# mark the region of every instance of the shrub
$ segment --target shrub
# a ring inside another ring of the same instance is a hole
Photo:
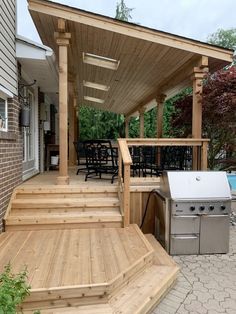
[[[0,314],[13,314],[17,313],[17,307],[20,305],[27,295],[31,294],[29,291],[30,287],[27,283],[27,272],[26,268],[22,271],[16,274],[12,273],[10,263],[4,267],[4,272],[0,276]]]

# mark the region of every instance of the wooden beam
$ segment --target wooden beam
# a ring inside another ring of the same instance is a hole
[[[125,138],[129,138],[129,129],[130,117],[125,117]]]
[[[200,67],[202,63],[202,57],[198,57],[194,56],[187,62],[182,66],[175,71],[171,73],[168,77],[165,78],[159,86],[157,86],[157,90],[158,90],[162,93],[167,94],[169,89],[174,87],[181,83],[183,81],[187,79],[188,79],[190,84],[191,80],[191,76],[194,74],[194,69],[197,71],[202,71],[202,67],[201,69]]]
[[[56,41],[59,47],[59,107],[59,156],[60,160],[59,167],[59,177],[57,177],[57,184],[63,184],[61,185],[69,184],[68,167],[68,125],[67,127],[68,121],[68,51],[69,39],[65,38],[57,37]]]
[[[88,13],[75,8],[72,8],[57,4],[40,0],[28,0],[30,11],[34,11],[48,15],[83,24],[120,34],[160,44],[179,49],[222,60],[232,62],[233,51],[207,44],[202,43],[195,40],[188,39],[178,36],[154,30],[144,27],[127,23],[123,23],[119,21],[96,14]]]
[[[125,115],[128,117],[129,117],[133,115],[141,110],[145,110],[143,109],[145,105],[154,99],[155,99],[155,98],[158,93],[159,92],[155,92],[151,94],[140,102],[140,103]],[[146,108],[145,109],[146,111]]]
[[[61,33],[65,32],[66,25],[66,21],[64,19],[60,18],[58,20],[58,31]]]
[[[180,66],[176,66],[176,69],[172,71],[165,78],[158,86],[155,87],[156,91],[144,99],[134,108],[129,112],[128,112],[127,116],[131,116],[137,112],[145,105],[155,99],[158,95],[162,94],[166,94],[170,88],[172,88],[187,78],[189,81],[189,86],[191,81],[191,76],[194,72],[194,68],[201,71],[201,69],[204,63],[204,68],[206,67],[205,64],[208,63],[208,58],[202,56],[198,57],[194,56],[189,59],[184,65],[182,63]]]
[[[139,111],[139,128],[140,126],[139,132],[139,136],[140,138],[144,138],[145,132],[144,117],[145,109],[143,106]]]
[[[156,97],[157,105],[157,123],[156,128],[157,138],[161,138],[163,134],[163,115],[164,103],[166,96],[163,94],[161,94]]]

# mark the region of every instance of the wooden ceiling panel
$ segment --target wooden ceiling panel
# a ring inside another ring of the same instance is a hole
[[[189,81],[189,73],[184,76],[185,70],[189,64],[196,67],[196,60],[201,56],[200,52],[206,52],[209,57],[209,67],[215,70],[227,62],[217,59],[216,55],[224,59],[224,50],[213,46],[211,58],[211,46],[167,34],[132,25],[127,23],[127,29],[124,29],[124,23],[97,15],[41,0],[28,0],[31,7],[31,15],[38,30],[43,43],[53,49],[58,59],[58,48],[55,41],[54,34],[57,30],[58,18],[66,18],[66,31],[71,33],[70,45],[68,51],[70,83],[77,87],[78,103],[83,104],[110,111],[126,114],[133,111],[138,105],[143,104],[145,99],[150,99],[150,95],[155,97],[158,93],[169,93],[178,92],[180,86],[185,86]],[[83,52],[114,59],[120,61],[119,68],[115,71],[98,66],[83,63]],[[109,92],[83,86],[83,80],[110,86]],[[84,95],[105,100],[103,104],[84,100]],[[225,51],[225,60],[231,59],[229,52]]]

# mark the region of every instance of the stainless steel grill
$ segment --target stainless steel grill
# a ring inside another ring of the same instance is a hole
[[[229,216],[231,208],[231,195],[227,177],[225,172],[183,171],[170,171],[164,173],[161,178],[160,187],[156,194],[157,198],[157,207],[155,219],[155,232],[158,239],[170,254],[198,254],[227,253],[229,248]]]

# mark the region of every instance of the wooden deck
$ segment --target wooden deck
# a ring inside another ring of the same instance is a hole
[[[86,183],[85,180],[85,175],[82,171],[78,174],[80,175],[76,175],[77,167],[70,167],[69,172],[70,180],[69,185],[74,187],[78,186],[82,188],[87,187],[92,187],[92,188],[100,186],[105,187],[117,187],[117,181],[116,177],[113,184],[111,184],[110,176],[103,175],[103,179],[94,178],[90,178]],[[22,183],[20,187],[24,188],[36,186],[51,186],[56,185],[56,180],[59,174],[58,170],[51,170],[53,171],[48,171],[37,175]],[[160,182],[160,177],[132,177],[132,175],[130,179],[131,181],[131,191],[138,190],[147,191],[151,190],[154,186],[158,186]]]
[[[150,293],[154,297],[151,301],[156,303],[175,280],[178,269],[172,260],[156,242],[145,237],[136,225],[131,225],[127,228],[112,228],[69,230],[22,231],[6,232],[0,236],[0,272],[9,261],[14,272],[20,271],[27,265],[29,282],[31,286],[31,294],[22,305],[23,310],[27,312],[37,309],[45,310],[45,313],[56,313],[58,308],[68,307],[63,312],[67,313],[69,305],[82,311],[85,306],[97,304],[101,304],[113,314],[117,310],[121,313],[136,313],[136,308],[148,306],[145,300],[150,300]],[[84,313],[98,313],[90,311],[93,306]],[[137,313],[147,313],[144,311],[137,311]],[[140,293],[137,299],[136,292]],[[132,301],[128,307],[130,300]]]
[[[56,185],[54,180],[57,174],[53,172],[37,176],[18,187],[13,193],[5,218],[5,232],[0,237],[0,273],[9,261],[15,273],[27,266],[28,272],[28,280],[31,287],[31,293],[21,306],[24,313],[32,313],[39,308],[42,313],[95,313],[118,313],[122,314],[147,313],[157,304],[174,283],[179,269],[152,235],[145,236],[135,223],[123,228],[123,215],[119,199],[118,186],[109,182],[102,184],[100,179],[85,183],[77,175],[68,186]],[[150,191],[153,187],[154,180],[146,179],[146,184],[142,186],[142,180],[134,178],[132,187],[134,195]],[[136,210],[139,203],[136,198],[133,203]],[[139,207],[140,216],[143,212]]]

